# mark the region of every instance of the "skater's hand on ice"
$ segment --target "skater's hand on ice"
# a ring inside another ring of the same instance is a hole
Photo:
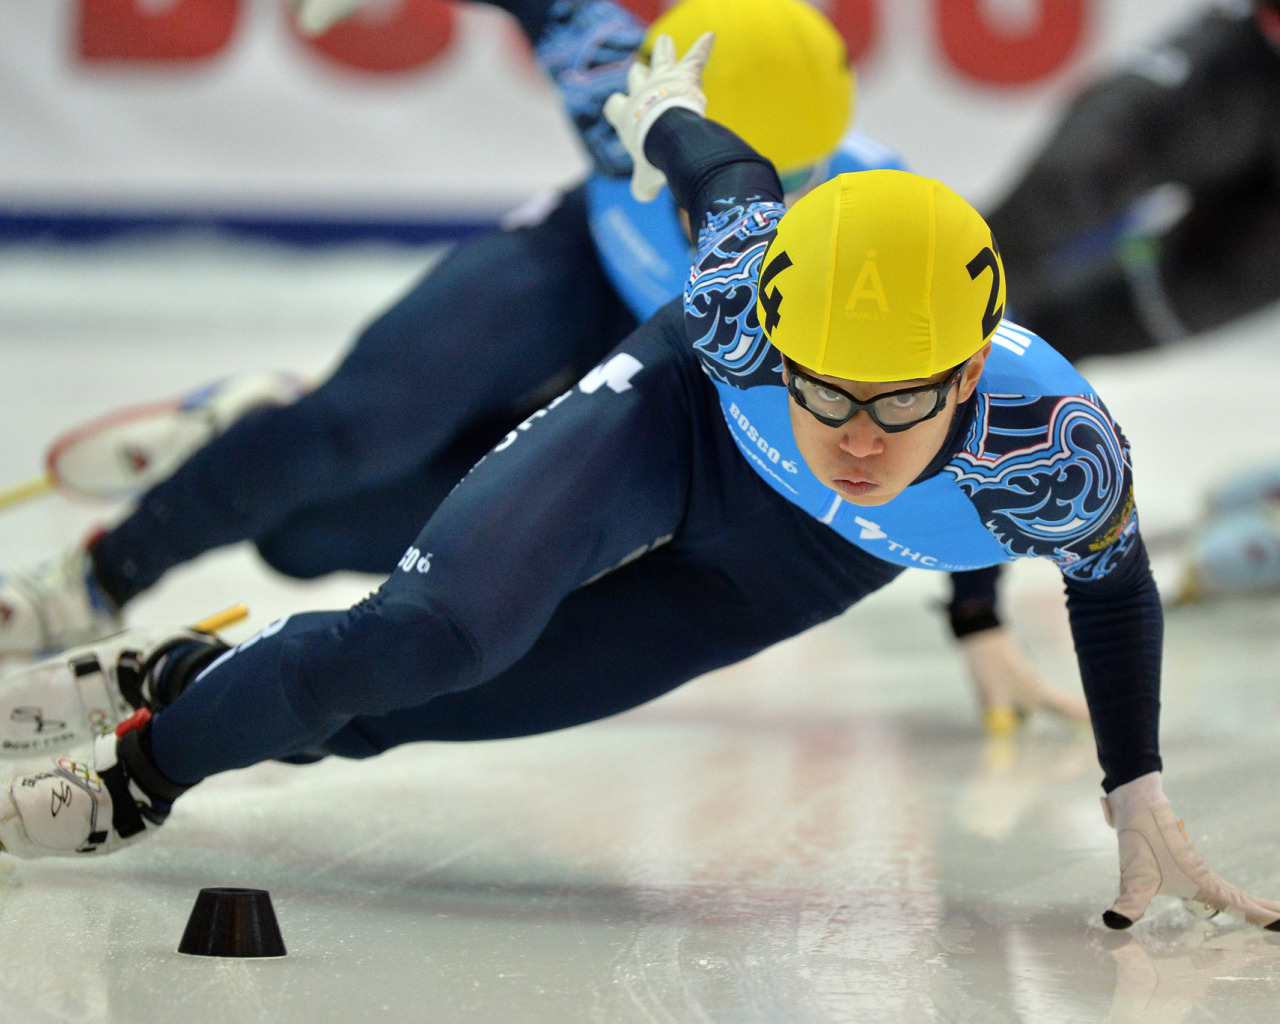
[[[1070,722],[1084,723],[1089,720],[1087,707],[1080,697],[1056,689],[1043,680],[1023,647],[1006,628],[998,626],[965,635],[959,643],[982,710],[984,729],[992,736],[1006,735],[1016,729],[1023,719],[1036,711],[1043,710]]]
[[[1270,930],[1280,932],[1280,903],[1251,895],[1226,882],[1209,868],[1208,861],[1194,848],[1182,824],[1163,795],[1160,772],[1153,772],[1116,788],[1102,800],[1105,816],[1118,833],[1120,870],[1120,896],[1103,915],[1104,924],[1113,929],[1126,929],[1142,917],[1155,894],[1179,896],[1197,916],[1210,916],[1222,910]]]
[[[705,114],[706,100],[701,88],[701,75],[710,55],[714,34],[709,32],[701,36],[678,61],[674,43],[670,36],[660,35],[655,42],[649,66],[637,61],[631,65],[627,80],[628,94],[615,93],[606,101],[604,112],[634,161],[631,185],[632,194],[640,201],[652,201],[666,182],[665,175],[648,161],[644,154],[644,142],[650,128],[662,113],[675,107],[689,109],[700,115]]]

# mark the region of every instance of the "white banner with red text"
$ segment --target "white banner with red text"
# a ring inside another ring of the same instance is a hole
[[[0,54],[0,216],[11,224],[146,222],[442,224],[484,221],[541,189],[570,182],[587,166],[552,89],[537,68],[513,20],[494,7],[443,0],[380,0],[316,40],[297,33],[285,0],[9,0]],[[867,133],[899,149],[914,169],[941,177],[977,203],[991,201],[1051,122],[1053,111],[1082,81],[1202,6],[1187,0],[832,0],[823,5],[847,40],[859,67],[859,123]],[[662,5],[656,0],[632,0],[631,7],[650,19]]]

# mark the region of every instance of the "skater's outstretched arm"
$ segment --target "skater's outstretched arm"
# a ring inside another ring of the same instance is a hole
[[[1074,428],[1061,434],[1064,449],[1055,460],[1032,459],[1023,465],[1015,487],[979,459],[963,484],[984,520],[1005,522],[1015,554],[1045,557],[1059,565],[1066,581],[1072,627],[1105,777],[1104,809],[1119,833],[1121,896],[1103,918],[1111,928],[1129,927],[1157,893],[1167,893],[1238,914],[1254,923],[1280,931],[1280,904],[1256,898],[1223,882],[1169,820],[1175,821],[1161,790],[1158,732],[1162,613],[1138,528],[1127,443],[1095,395],[1088,394],[1058,402],[1053,417],[1064,412]],[[686,313],[696,324],[700,272],[720,282],[719,293],[703,299],[724,304],[736,291],[748,293],[738,325],[758,332],[755,296],[768,267],[734,276],[725,267],[758,251],[761,259],[777,223],[779,192],[742,142],[703,121],[698,78],[711,44],[704,37],[679,61],[669,44],[656,46],[652,71],[632,79],[630,96],[611,98],[605,110],[637,162],[632,185],[638,196],[665,178],[699,230],[698,261],[686,295]],[[1072,529],[1071,540],[1055,528],[1062,514]],[[1041,503],[1025,508],[1027,494]]]

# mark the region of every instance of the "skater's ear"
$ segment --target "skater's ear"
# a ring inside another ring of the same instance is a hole
[[[693,245],[696,241],[692,232],[690,220],[688,213],[684,208],[680,207],[677,209],[680,226],[687,240]]]
[[[980,350],[970,357],[960,380],[957,393],[958,404],[968,400],[974,392],[983,371],[986,360],[992,348],[992,342],[988,341]]]

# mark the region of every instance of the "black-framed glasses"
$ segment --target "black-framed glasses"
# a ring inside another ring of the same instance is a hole
[[[959,378],[968,360],[955,367],[943,381],[884,393],[867,402],[860,401],[850,394],[830,383],[816,378],[798,369],[792,361],[784,357],[788,391],[798,404],[821,422],[834,428],[844,425],[859,411],[866,411],[875,424],[887,433],[904,431],[939,414],[946,407],[946,395]]]

